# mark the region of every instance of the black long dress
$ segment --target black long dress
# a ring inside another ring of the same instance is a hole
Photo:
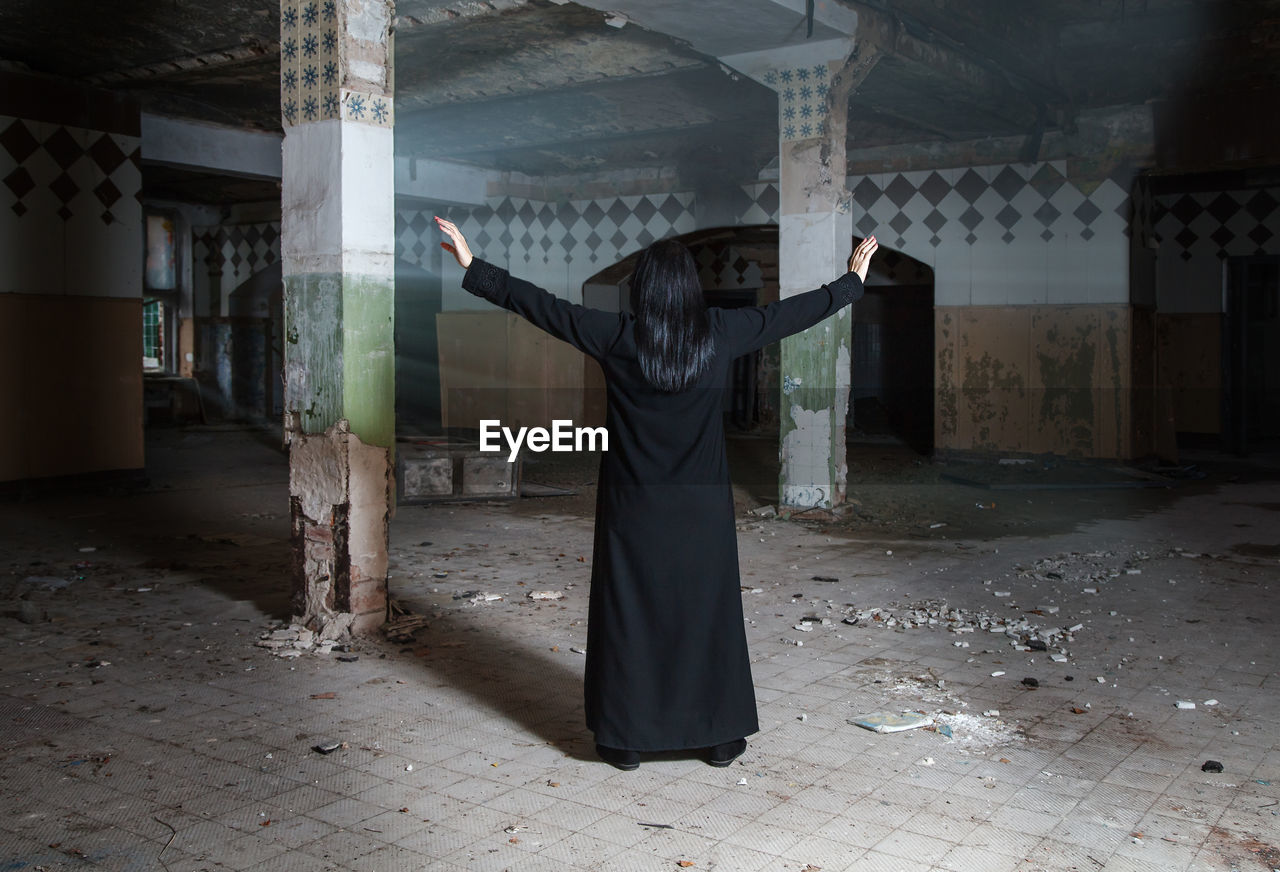
[[[585,673],[585,718],[599,745],[644,751],[704,748],[747,736],[759,730],[743,620],[732,495],[724,443],[721,390],[733,359],[819,322],[863,295],[862,281],[852,272],[818,289],[762,307],[707,310],[715,351],[713,362],[695,387],[676,394],[664,393],[647,384],[637,361],[633,315],[592,310],[566,301],[477,258],[464,277],[463,288],[513,312],[599,361],[606,377],[608,450],[602,455],[596,511]]]

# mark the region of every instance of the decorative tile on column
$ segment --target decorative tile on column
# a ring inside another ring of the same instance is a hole
[[[300,111],[302,102],[300,72],[300,45],[301,35],[300,4],[299,0],[282,0],[281,6],[280,63],[280,77],[281,113],[284,124],[290,125],[298,123],[301,118]]]
[[[335,0],[281,0],[281,71],[280,76],[281,114],[286,125],[342,118],[339,87],[342,79],[342,67],[338,44],[338,12]]]
[[[829,88],[829,69],[827,63],[820,63],[810,66],[788,68],[767,72],[764,76],[764,83],[778,92],[779,122],[779,134],[783,141],[802,140],[824,136],[827,113],[826,99]]]
[[[320,10],[318,0],[299,0],[298,56],[299,98],[300,121],[307,122],[320,120],[324,117],[322,103],[324,95],[321,85],[321,35]]]
[[[393,101],[390,97],[341,89],[341,120],[353,121],[379,127],[389,128],[393,126]]]

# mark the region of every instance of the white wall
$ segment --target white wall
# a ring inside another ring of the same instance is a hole
[[[855,234],[876,236],[882,247],[900,251],[934,268],[936,304],[940,306],[1128,303],[1129,299],[1127,216],[1128,190],[1109,178],[1094,187],[1071,179],[1065,160],[857,176],[848,178],[848,188],[853,192]]]

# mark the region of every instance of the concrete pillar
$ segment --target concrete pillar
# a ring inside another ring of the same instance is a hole
[[[281,0],[281,106],[283,125],[282,234],[285,334],[285,436],[290,448],[290,492],[294,557],[292,605],[299,619],[325,638],[372,629],[386,618],[388,523],[394,504],[394,205],[392,39],[393,0]]]
[[[859,42],[857,49],[840,42],[841,56],[790,57],[790,64],[766,71],[762,80],[778,91],[780,150],[780,294],[782,298],[816,288],[846,271],[854,234],[850,195],[845,188],[847,112],[850,91],[870,70],[879,54],[873,42]],[[808,508],[836,506],[845,500],[847,475],[845,436],[851,378],[852,311],[848,307],[820,324],[781,342],[780,461],[779,502],[784,506]]]

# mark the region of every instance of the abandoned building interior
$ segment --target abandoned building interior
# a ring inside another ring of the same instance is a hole
[[[1280,590],[1280,0],[173,0],[151,4],[7,0],[0,7],[0,625],[0,866],[7,869],[322,870],[856,870],[860,872],[1217,872],[1280,869],[1280,658],[1274,645]],[[456,221],[478,256],[575,304],[626,314],[633,266],[651,241],[676,237],[691,250],[708,306],[767,306],[840,277],[857,239],[878,238],[864,297],[825,323],[734,361],[724,398],[746,626],[762,729],[730,768],[663,753],[624,773],[596,759],[581,700],[599,445],[508,456],[481,450],[481,425],[604,427],[606,382],[596,361],[466,291],[433,217]],[[872,729],[905,713],[912,729]]]

